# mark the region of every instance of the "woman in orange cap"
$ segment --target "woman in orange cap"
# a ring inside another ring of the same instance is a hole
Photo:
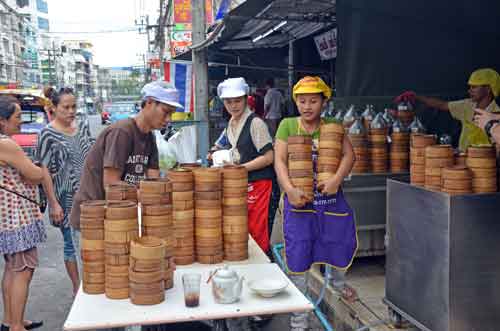
[[[346,135],[341,142],[343,155],[340,164],[336,173],[326,180],[317,183],[317,152],[319,143],[320,125],[324,123],[335,122],[334,118],[321,118],[321,112],[326,103],[331,96],[331,90],[320,77],[305,77],[294,86],[293,97],[301,116],[282,120],[277,131],[275,143],[275,170],[284,195],[283,222],[283,228],[285,243],[285,253],[287,269],[293,282],[304,291],[306,287],[304,275],[313,264],[322,264],[330,266],[339,271],[334,274],[334,287],[342,292],[343,296],[350,299],[355,296],[355,291],[344,284],[342,271],[349,269],[357,248],[357,239],[353,212],[344,197],[341,187],[344,178],[349,175],[355,160],[353,148]],[[289,176],[288,161],[288,136],[300,135],[311,136],[313,140],[313,156],[314,196],[312,200],[300,189],[293,185]],[[292,330],[302,330],[307,328],[307,314],[292,314],[291,323]],[[340,281],[337,286],[335,280]]]
[[[459,149],[465,152],[468,146],[473,145],[490,144],[490,140],[485,131],[474,124],[473,120],[475,107],[490,113],[500,113],[500,109],[494,99],[500,95],[500,76],[495,70],[488,68],[475,70],[471,75],[468,81],[470,98],[456,101],[448,102],[440,99],[418,95],[411,91],[405,92],[395,99],[396,102],[407,101],[414,104],[418,101],[429,107],[444,111],[449,111],[452,117],[458,120],[462,123],[462,128],[459,145]]]

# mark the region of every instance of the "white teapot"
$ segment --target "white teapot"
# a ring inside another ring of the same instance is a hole
[[[226,264],[224,267],[215,271],[212,276],[212,290],[214,298],[217,303],[226,304],[233,303],[239,300],[242,292],[243,282],[244,277],[239,277],[237,273],[233,270],[230,270]]]

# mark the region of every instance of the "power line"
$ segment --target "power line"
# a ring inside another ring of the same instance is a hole
[[[109,30],[88,31],[52,31],[46,32],[44,33],[53,34],[106,34],[117,33],[134,32],[138,31],[138,28],[123,28],[125,29]]]

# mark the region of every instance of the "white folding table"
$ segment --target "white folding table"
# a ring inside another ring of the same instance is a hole
[[[97,329],[135,325],[151,325],[203,320],[210,320],[270,314],[311,311],[314,307],[293,284],[277,264],[266,263],[262,264],[231,265],[240,275],[245,277],[242,295],[240,301],[232,304],[216,304],[211,292],[211,285],[206,282],[210,274],[217,266],[199,265],[177,269],[174,275],[174,288],[166,291],[166,300],[161,304],[149,306],[140,306],[134,305],[128,300],[109,300],[103,295],[88,295],[79,290],[64,326],[64,330],[82,330]],[[263,278],[283,279],[288,282],[287,290],[272,298],[264,298],[252,292],[247,285],[248,281]],[[193,308],[185,307],[181,275],[193,272],[202,274],[200,294],[200,306]]]

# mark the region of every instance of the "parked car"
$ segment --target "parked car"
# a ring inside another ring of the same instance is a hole
[[[0,90],[0,94],[5,95],[10,95],[18,99],[20,103],[22,112],[21,115],[22,120],[21,131],[19,134],[13,136],[13,138],[25,151],[29,157],[33,158],[35,156],[38,134],[50,121],[50,114],[46,113],[47,106],[51,104],[50,101],[43,96],[43,91],[34,89],[9,89],[5,90]]]
[[[134,103],[114,103],[106,110],[110,112],[110,122],[113,123],[123,119],[135,117],[136,113],[136,108]]]

